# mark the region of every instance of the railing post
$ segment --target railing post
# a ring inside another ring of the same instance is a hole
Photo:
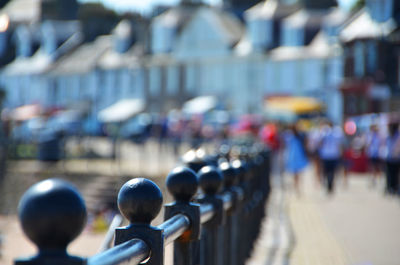
[[[217,195],[218,191],[222,188],[222,182],[223,178],[221,173],[215,166],[205,166],[198,172],[199,182],[200,186],[204,193],[198,200],[201,203],[209,203],[213,205],[215,213],[211,220],[204,224],[202,244],[201,247],[203,252],[201,256],[202,257],[201,264],[208,265],[221,265],[222,247],[218,229],[224,222],[225,217],[223,205],[223,201],[219,195]]]
[[[259,223],[263,214],[263,210],[260,209],[260,207],[263,207],[262,200],[263,196],[262,195],[260,184],[258,181],[260,177],[258,174],[258,164],[259,162],[254,153],[249,153],[248,162],[248,180],[251,193],[250,202],[247,209],[249,220],[251,224],[252,229],[248,233],[249,242],[252,242],[253,239],[257,237],[259,230]],[[248,255],[250,254],[253,246],[253,244],[249,244],[247,254]]]
[[[225,250],[224,254],[225,258],[225,264],[230,265],[237,265],[237,256],[238,236],[237,213],[239,206],[239,202],[240,192],[237,187],[233,186],[237,184],[236,172],[229,162],[224,162],[219,165],[219,169],[221,170],[224,180],[224,191],[230,193],[232,197],[232,206],[227,213],[226,224],[224,227],[224,232]]]
[[[165,205],[165,220],[166,220],[177,214],[184,214],[190,219],[190,228],[179,238],[174,243],[174,265],[199,265],[200,261],[199,250],[200,246],[199,242],[200,238],[200,205],[195,203],[190,202],[192,198],[196,193],[198,188],[198,181],[196,173],[192,169],[181,167],[176,167],[167,177],[166,184],[169,191],[173,196],[176,202]]]
[[[37,183],[27,190],[21,199],[19,204],[18,211],[20,220],[23,230],[28,237],[37,247],[39,251],[36,256],[25,259],[16,259],[14,265],[60,264],[65,265],[82,265],[86,264],[86,260],[80,257],[70,256],[67,252],[67,247],[81,232],[86,224],[87,214],[85,204],[80,194],[71,184],[59,179],[49,179]]]
[[[240,209],[239,210],[239,216],[237,220],[237,224],[240,228],[248,226],[245,209],[246,204],[247,206],[249,194],[248,185],[245,178],[246,172],[246,168],[245,164],[242,160],[236,159],[232,161],[232,166],[235,170],[239,182],[238,186],[239,186],[242,192],[242,197],[243,197]],[[238,263],[240,264],[244,264],[246,257],[246,249],[247,245],[245,244],[247,239],[246,235],[248,231],[244,231],[242,228],[238,232],[237,242],[243,243],[238,248],[237,254],[236,252]]]
[[[118,197],[118,206],[122,215],[126,217],[130,223],[128,226],[116,229],[115,240],[115,246],[135,238],[143,240],[151,248],[151,254],[149,258],[144,264],[153,265],[164,265],[164,239],[163,230],[150,225],[151,221],[157,216],[162,206],[163,197],[161,191],[155,183],[149,180],[141,178],[135,178],[125,183],[119,192]]]

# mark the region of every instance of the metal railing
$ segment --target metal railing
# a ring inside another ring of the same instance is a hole
[[[215,155],[212,159],[193,157],[185,163],[187,167],[177,167],[167,176],[166,185],[175,202],[165,205],[164,222],[158,226],[151,226],[151,222],[158,214],[162,206],[162,193],[158,186],[150,180],[139,178],[132,179],[123,185],[118,194],[118,206],[122,215],[129,221],[129,226],[119,227],[123,219],[114,220],[99,253],[89,258],[71,256],[66,251],[68,244],[76,238],[84,228],[86,221],[86,210],[84,202],[78,191],[71,184],[59,179],[48,179],[33,185],[22,197],[19,207],[19,215],[23,230],[29,239],[37,245],[39,251],[36,256],[25,259],[17,259],[14,264],[88,264],[92,265],[135,264],[164,265],[165,246],[174,243],[173,263],[177,265],[223,265],[242,265],[249,256],[254,242],[257,237],[262,219],[265,213],[265,205],[269,192],[269,152],[263,149],[242,155],[230,162]],[[114,238],[114,246],[110,247],[112,238]]]

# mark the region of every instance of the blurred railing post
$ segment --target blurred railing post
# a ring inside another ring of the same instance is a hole
[[[184,214],[190,219],[190,228],[180,237],[174,241],[174,265],[200,265],[200,260],[199,251],[200,229],[201,225],[200,220],[200,205],[195,203],[190,202],[192,198],[196,193],[198,188],[198,181],[196,173],[190,169],[182,167],[177,167],[167,177],[166,184],[169,191],[173,196],[176,201],[165,206],[165,221],[177,214]]]
[[[246,214],[245,208],[248,204],[249,200],[249,195],[248,184],[245,177],[247,172],[246,164],[241,160],[235,158],[232,162],[232,165],[236,172],[239,183],[238,186],[240,189],[242,197],[242,202],[239,209],[238,208],[239,213],[238,214],[237,225],[239,228],[248,227],[248,222]],[[246,257],[246,244],[242,244],[240,248],[239,247],[237,253],[239,264],[244,264]],[[246,242],[246,234],[248,231],[243,229],[239,229],[238,234],[238,242]]]
[[[223,178],[219,170],[213,166],[205,166],[198,172],[199,184],[204,193],[198,199],[198,203],[208,203],[213,205],[214,211],[214,215],[212,219],[205,223],[202,235],[201,248],[201,264],[206,265],[219,265],[221,260],[223,246],[220,245],[220,235],[218,232],[218,227],[224,224],[225,217],[222,198],[217,194],[222,187]]]
[[[226,223],[224,227],[224,235],[225,249],[224,253],[225,259],[225,264],[236,265],[238,261],[237,259],[238,233],[239,228],[237,220],[241,197],[241,192],[238,187],[234,187],[237,183],[237,176],[235,170],[229,162],[222,162],[219,166],[224,179],[224,192],[230,194],[232,203],[231,207],[227,212]]]

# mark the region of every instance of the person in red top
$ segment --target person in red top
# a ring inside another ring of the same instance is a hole
[[[280,133],[279,125],[274,123],[268,123],[261,128],[259,135],[260,138],[263,143],[270,148],[272,154],[271,158],[272,158],[271,166],[272,164],[272,172],[274,176],[278,182],[282,187],[283,183],[283,154],[282,141]]]
[[[260,135],[261,139],[272,151],[277,150],[280,148],[280,139],[279,139],[277,126],[273,123],[269,123],[269,124],[264,125],[261,130]]]

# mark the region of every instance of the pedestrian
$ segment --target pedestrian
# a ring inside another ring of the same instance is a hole
[[[385,153],[386,179],[386,192],[390,194],[395,194],[399,192],[399,182],[400,156],[400,144],[399,123],[397,122],[390,122],[388,130],[388,134],[385,140]]]
[[[322,162],[322,168],[324,180],[328,194],[332,194],[334,190],[334,181],[337,168],[340,163],[342,156],[343,146],[344,140],[343,133],[340,127],[333,127],[333,124],[328,120],[326,124],[321,130],[321,140],[319,146],[319,156]]]
[[[317,187],[319,187],[322,181],[321,162],[319,157],[318,150],[319,144],[321,140],[321,124],[317,123],[315,127],[314,127],[308,132],[307,137],[307,152],[309,155],[314,166],[315,174],[315,183]]]
[[[370,128],[369,132],[367,132],[365,141],[366,151],[366,152],[368,159],[369,168],[372,173],[372,179],[371,181],[373,187],[376,183],[379,179],[381,172],[381,165],[380,152],[382,145],[383,140],[379,132],[377,125],[373,124]]]
[[[306,152],[305,143],[305,136],[301,133],[299,131],[296,125],[294,124],[289,126],[289,129],[285,132],[284,137],[285,149],[285,167],[287,172],[293,174],[294,182],[294,187],[298,195],[300,195],[300,190],[299,185],[300,179],[300,173],[308,164],[308,160]]]
[[[276,123],[268,123],[262,127],[260,131],[259,136],[262,142],[270,149],[271,153],[271,172],[273,176],[275,183],[281,187],[283,187],[283,175],[284,171],[283,167],[283,146],[282,139],[281,128],[280,124]]]

